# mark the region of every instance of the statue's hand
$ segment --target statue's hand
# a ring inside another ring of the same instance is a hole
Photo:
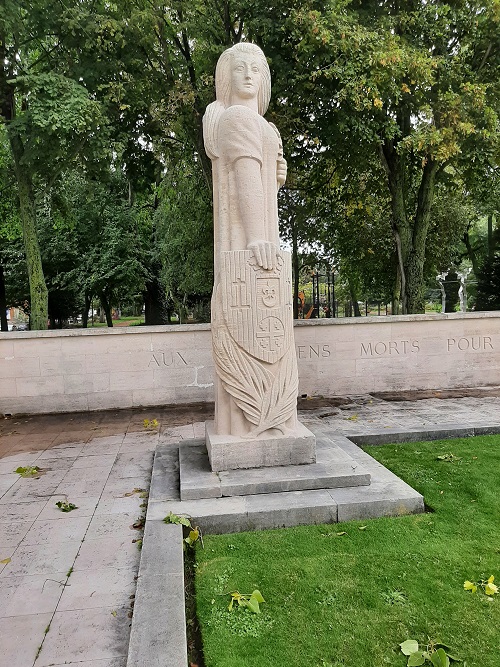
[[[266,270],[271,270],[275,268],[277,264],[277,248],[274,243],[266,241],[255,241],[248,244],[247,248],[253,252],[258,265]]]
[[[277,162],[277,177],[278,189],[283,186],[286,180],[287,174],[287,163],[284,158],[280,157]]]

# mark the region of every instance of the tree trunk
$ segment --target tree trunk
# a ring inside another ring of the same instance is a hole
[[[105,313],[106,321],[108,327],[113,327],[111,307],[110,301],[107,298],[103,291],[99,296],[100,300],[102,309]]]
[[[24,149],[19,135],[9,127],[9,137],[14,163],[14,168],[16,175],[20,205],[20,212],[30,289],[30,328],[36,330],[47,330],[48,318],[48,292],[44,277],[41,257],[37,234],[34,196],[31,177],[26,166],[22,164]]]
[[[492,258],[494,254],[495,246],[494,248],[493,231],[493,215],[489,213],[487,221],[488,228],[487,226],[488,257],[488,258]]]
[[[7,310],[6,295],[5,287],[4,270],[2,265],[0,263],[0,331],[6,332],[8,329],[7,315],[6,310]]]
[[[403,315],[407,312],[406,295],[406,262],[411,245],[411,229],[406,208],[406,186],[403,161],[391,141],[387,140],[379,148],[379,153],[383,167],[387,175],[388,186],[391,197],[392,227],[395,242],[398,264],[395,292],[399,291]]]
[[[413,226],[413,232],[411,242],[411,249],[408,255],[405,268],[406,274],[406,307],[408,313],[425,313],[424,284],[424,270],[426,242],[429,229],[434,192],[435,178],[438,166],[429,158],[423,170],[417,198],[417,206]]]
[[[428,157],[422,172],[414,215],[410,215],[407,210],[407,201],[406,166],[402,156],[398,154],[397,149],[391,141],[386,140],[379,150],[382,163],[387,175],[389,189],[391,197],[392,223],[396,246],[401,287],[401,302],[403,314],[425,312],[424,287],[424,278],[425,248],[430,222],[431,209],[434,195],[434,187],[438,164]]]
[[[423,292],[423,269],[424,263],[423,259],[419,253],[412,249],[406,263],[406,311],[408,314],[415,313],[421,313],[425,312],[425,302]]]
[[[293,318],[298,320],[299,316],[299,268],[298,243],[295,220],[291,220],[292,249],[292,263],[293,285]]]
[[[145,325],[163,325],[167,324],[167,313],[165,293],[163,286],[157,276],[155,276],[145,284],[144,298],[145,312]]]
[[[361,317],[361,313],[359,308],[358,299],[358,295],[350,279],[348,279],[348,283],[349,291],[351,298],[354,314],[355,317]]]
[[[464,234],[462,239],[466,248],[468,257],[471,262],[473,271],[476,278],[479,274],[480,268],[476,251],[473,247],[470,241],[469,230],[471,225],[469,225],[466,232]]]
[[[91,307],[93,295],[85,294],[84,301],[84,309],[82,313],[82,328],[87,328],[88,326],[88,315],[90,307]]]

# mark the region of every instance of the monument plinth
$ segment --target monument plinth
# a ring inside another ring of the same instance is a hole
[[[297,421],[298,374],[293,335],[292,287],[290,254],[279,248],[277,193],[286,178],[286,165],[278,129],[263,118],[270,100],[270,73],[264,54],[256,45],[240,43],[225,51],[218,61],[216,72],[216,101],[209,106],[203,119],[205,146],[213,167],[214,209],[214,288],[212,300],[212,342],[216,373],[215,422],[207,425],[206,443],[212,471],[273,466],[299,465],[315,462],[315,435]]]

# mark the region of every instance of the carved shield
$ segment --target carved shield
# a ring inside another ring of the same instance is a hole
[[[246,351],[256,358],[269,363],[274,363],[282,358],[293,342],[293,324],[291,266],[290,254],[279,249],[277,267],[271,271],[258,267],[252,251],[222,251],[221,256],[221,288],[224,319],[231,337]]]

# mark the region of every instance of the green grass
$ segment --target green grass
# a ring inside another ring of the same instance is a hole
[[[474,595],[463,590],[464,580],[478,581],[493,574],[500,585],[500,436],[481,437],[367,448],[368,452],[422,493],[433,513],[339,524],[204,537],[205,549],[197,548],[196,591],[198,616],[202,631],[206,667],[403,667],[407,662],[399,650],[399,643],[410,638],[425,643],[430,639],[444,642],[471,667],[500,667],[500,593],[489,601],[482,592]],[[231,590],[249,594],[257,587],[266,599],[259,616],[244,610],[227,611]],[[452,462],[437,460],[437,455],[454,454]]]
[[[138,316],[129,316],[113,319],[113,326],[137,326],[144,323],[144,318],[143,314]],[[90,321],[87,328],[102,328],[107,327],[107,323],[103,322],[95,321],[93,325]]]

